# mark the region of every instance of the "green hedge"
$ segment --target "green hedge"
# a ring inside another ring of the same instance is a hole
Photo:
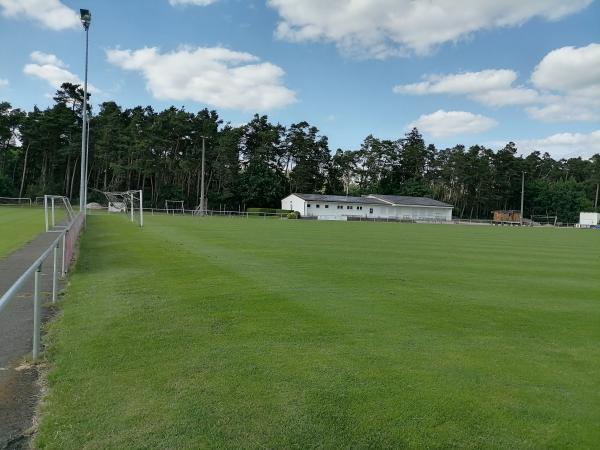
[[[247,208],[247,212],[250,213],[258,213],[279,214],[287,214],[293,211],[289,210],[270,208]]]

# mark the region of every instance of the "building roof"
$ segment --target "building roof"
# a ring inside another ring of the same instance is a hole
[[[306,201],[337,202],[351,203],[362,204],[385,204],[385,202],[379,200],[374,198],[349,196],[331,195],[311,194],[293,193],[290,195],[294,195]]]
[[[436,200],[426,197],[397,196],[393,195],[387,195],[371,194],[367,197],[377,199],[389,204],[405,206],[414,206],[437,207],[446,207],[444,208],[452,207],[452,205]]]
[[[390,205],[412,206],[441,207],[447,208],[453,206],[440,201],[425,197],[416,197],[372,194],[360,197],[349,196],[331,195],[312,194],[292,193],[296,196],[306,201],[339,202],[361,204]]]

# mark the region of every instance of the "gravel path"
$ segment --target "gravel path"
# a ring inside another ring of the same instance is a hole
[[[27,438],[23,435],[31,426],[40,393],[40,387],[37,382],[38,374],[36,367],[19,366],[23,356],[31,352],[33,337],[33,276],[26,286],[0,314],[0,449],[8,449],[27,448]],[[43,233],[20,249],[0,261],[0,294],[4,293],[19,277],[48,247],[57,236],[57,233]],[[52,286],[52,253],[42,265],[41,287],[44,302],[50,301]],[[43,316],[47,318],[51,311],[45,307]]]

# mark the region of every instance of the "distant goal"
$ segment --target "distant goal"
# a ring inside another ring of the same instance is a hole
[[[0,197],[0,206],[25,206],[29,207],[32,206],[32,202],[31,198],[23,197]]]
[[[74,219],[76,215],[68,198],[64,196],[50,195],[46,195],[43,197],[43,201],[45,216],[45,221],[46,231],[60,231],[66,228],[68,223],[70,223]],[[57,225],[57,221],[64,223],[61,225]]]
[[[531,219],[534,224],[534,225],[543,226],[556,226],[558,221],[558,217],[555,215],[533,215],[532,214]]]
[[[108,202],[108,212],[111,213],[117,212],[126,214],[132,223],[139,223],[139,227],[143,227],[144,222],[143,213],[143,190],[128,190],[130,191],[110,192],[102,192],[105,196]]]
[[[179,214],[185,214],[184,201],[182,200],[166,200],[165,203],[165,209],[168,215],[169,214],[174,214],[172,215]]]

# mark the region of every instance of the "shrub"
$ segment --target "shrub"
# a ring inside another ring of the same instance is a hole
[[[298,212],[294,211],[287,213],[287,218],[290,219],[298,219],[300,218],[300,214]]]

